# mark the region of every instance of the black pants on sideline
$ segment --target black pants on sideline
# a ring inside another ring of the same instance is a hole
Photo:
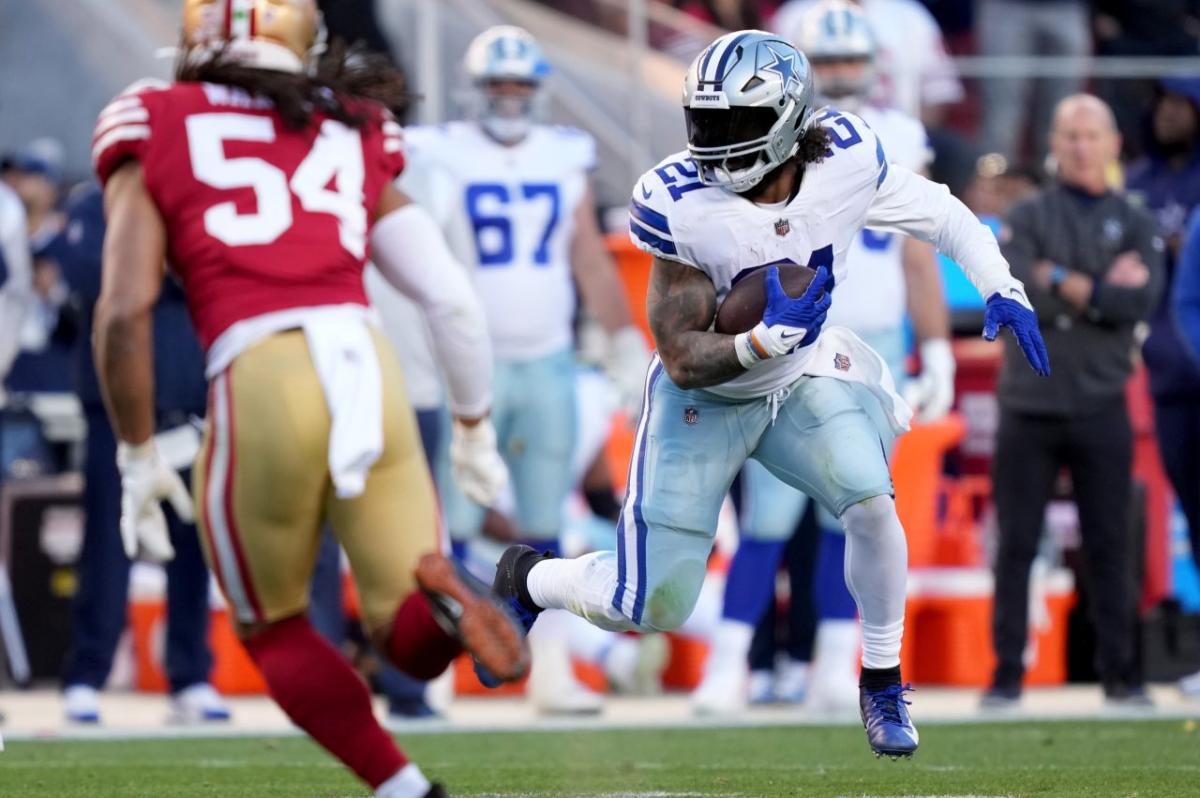
[[[1165,469],[1179,500],[1188,524],[1192,553],[1196,563],[1200,567],[1200,397],[1184,397],[1176,399],[1160,399],[1155,401],[1155,427],[1161,456]]]
[[[1003,687],[1019,686],[1024,673],[1022,658],[1027,638],[1030,570],[1041,540],[1045,510],[1061,467],[1069,469],[1079,516],[1087,586],[1091,601],[1091,620],[1097,635],[1097,670],[1104,685],[1134,685],[1140,681],[1135,663],[1136,600],[1129,565],[1132,547],[1128,521],[1131,489],[1132,431],[1123,398],[1116,398],[1091,414],[1078,417],[1046,416],[1001,410],[992,477],[999,532],[995,571],[995,599],[993,611],[993,643],[998,662],[993,684]]]

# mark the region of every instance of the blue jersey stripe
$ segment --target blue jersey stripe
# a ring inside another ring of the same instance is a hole
[[[647,419],[639,453],[638,464],[638,489],[633,508],[633,512],[637,535],[637,545],[638,579],[631,619],[637,625],[641,624],[647,596],[647,557],[646,552],[648,529],[644,519],[642,507],[645,488],[645,461],[650,425]],[[648,415],[656,384],[665,369],[660,360],[651,373],[649,379],[647,410]]]
[[[662,253],[668,255],[677,255],[676,245],[673,242],[658,236],[648,231],[632,220],[630,222],[630,229],[631,233],[644,243],[652,247]]]
[[[876,154],[877,160],[881,168],[876,185],[877,189],[886,177],[888,170],[888,165],[885,153],[880,139],[876,136]]]
[[[669,224],[666,216],[642,204],[635,199],[631,201],[630,209],[630,213],[641,222],[665,236],[670,238],[671,232]]]

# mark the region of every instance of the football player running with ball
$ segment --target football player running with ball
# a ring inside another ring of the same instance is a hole
[[[128,554],[166,560],[172,553],[159,503],[166,499],[184,516],[191,512],[187,490],[155,448],[151,316],[168,258],[183,287],[206,356],[210,390],[207,433],[194,472],[195,506],[207,557],[233,613],[239,635],[283,711],[384,798],[436,798],[446,794],[407,759],[374,718],[367,687],[340,653],[314,631],[305,615],[322,525],[328,520],[349,558],[362,602],[365,627],[381,652],[401,670],[423,680],[438,676],[464,648],[505,681],[522,677],[529,659],[517,627],[488,593],[465,582],[441,553],[434,491],[395,356],[374,323],[362,282],[367,250],[386,279],[425,309],[447,379],[456,426],[455,471],[469,495],[486,504],[504,485],[505,470],[488,433],[492,365],[485,319],[461,266],[455,263],[430,216],[391,186],[403,166],[400,128],[384,108],[403,99],[400,77],[374,57],[340,51],[319,58],[324,36],[315,0],[185,0],[183,48],[174,84],[135,85],[101,113],[92,151],[109,218],[95,331],[96,358],[106,403],[118,435],[123,494],[121,527]]]
[[[632,241],[655,257],[648,292],[648,312],[658,351],[649,368],[616,551],[557,561],[515,545],[503,554],[494,588],[528,621],[544,608],[566,608],[605,628],[656,631],[675,629],[689,616],[701,587],[723,497],[744,461],[753,457],[781,480],[813,497],[837,516],[847,536],[845,577],[860,612],[863,642],[859,703],[870,746],[877,755],[908,756],[916,750],[919,737],[910,719],[898,662],[905,608],[907,552],[884,451],[890,438],[906,428],[912,412],[897,394],[883,359],[845,327],[821,329],[834,287],[847,276],[846,252],[865,226],[908,234],[934,244],[960,263],[986,300],[984,336],[993,339],[1003,325],[1015,334],[1035,371],[1049,373],[1048,358],[1022,284],[1012,277],[993,236],[947,189],[887,160],[882,145],[864,121],[848,113],[814,110],[813,77],[806,57],[787,41],[758,30],[723,35],[702,52],[687,70],[683,101],[689,147],[646,173],[634,188],[630,224]],[[741,279],[765,281],[766,307],[754,328],[735,335],[713,331],[718,306]],[[794,299],[779,284],[782,264],[806,264],[817,271],[810,288]]]

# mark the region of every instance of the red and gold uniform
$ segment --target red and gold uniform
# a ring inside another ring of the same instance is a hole
[[[370,325],[363,280],[369,230],[380,195],[403,169],[401,128],[384,109],[365,102],[357,109],[367,121],[359,130],[320,115],[305,129],[290,129],[270,103],[228,86],[195,83],[141,84],[123,93],[100,114],[92,155],[102,183],[123,163],[136,159],[167,230],[169,262],[185,288],[191,315],[207,355],[210,384],[209,423],[192,490],[210,564],[241,623],[268,623],[303,612],[323,521],[328,519],[352,563],[370,630],[390,624],[400,600],[414,589],[412,571],[420,554],[438,549],[436,503],[397,361],[383,337]],[[382,447],[356,496],[335,489],[328,462],[333,418],[327,391],[314,365],[308,321],[333,313],[368,325],[382,393]]]

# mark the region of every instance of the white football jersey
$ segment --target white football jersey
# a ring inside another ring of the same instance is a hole
[[[837,287],[827,323],[845,326],[861,334],[895,329],[902,324],[906,310],[906,283],[902,262],[903,236],[865,227],[853,241],[847,254],[847,260],[851,267]],[[924,127],[921,122],[895,109],[866,106],[859,114],[879,139],[890,163],[900,165],[919,173],[924,171],[932,159],[932,150]]]
[[[751,270],[782,262],[831,267],[838,285],[847,279],[848,269],[855,266],[846,256],[866,225],[894,232],[910,232],[928,240],[939,235],[947,214],[948,191],[899,165],[889,165],[881,142],[859,116],[824,108],[815,122],[829,131],[832,146],[823,162],[808,165],[795,198],[778,208],[760,206],[722,188],[700,183],[696,167],[686,151],[671,156],[643,175],[633,189],[629,235],[636,246],[657,257],[677,261],[702,270],[716,286],[718,304],[724,300],[732,284]],[[744,374],[709,390],[734,398],[763,397],[787,386],[804,373],[816,346],[810,345],[792,354],[758,363]],[[980,243],[979,232],[966,230],[956,234]],[[834,288],[834,305],[838,303],[838,288]],[[995,250],[995,241],[989,238],[989,250]]]
[[[507,359],[530,359],[571,347],[575,294],[569,262],[576,210],[588,187],[588,172],[595,166],[595,144],[590,135],[572,128],[538,125],[519,143],[508,148],[490,138],[475,123],[455,122],[442,125],[405,129],[407,166],[399,187],[430,210],[441,226],[454,253],[469,268],[485,308],[496,356]]]

